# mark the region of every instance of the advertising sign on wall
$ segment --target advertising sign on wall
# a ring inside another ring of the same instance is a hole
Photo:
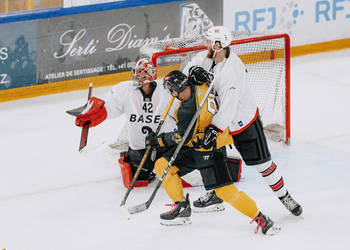
[[[229,27],[237,31],[252,31],[278,33],[287,33],[291,36],[292,46],[323,42],[350,37],[350,1],[346,0],[310,0],[306,1],[300,0],[288,0],[284,1],[276,0],[267,0],[263,1],[251,0],[240,1],[238,5],[234,1],[224,0],[224,25]]]
[[[14,88],[36,84],[36,25],[35,21],[30,21],[26,22],[20,22],[5,24],[0,24],[1,35],[0,38],[0,90],[5,89]]]
[[[130,71],[135,62],[141,57],[139,50],[143,45],[154,41],[177,37],[183,34],[203,32],[214,24],[222,24],[222,4],[208,0],[202,0],[183,4],[178,2],[112,10],[46,19],[38,20],[38,37],[37,46],[41,49],[37,51],[38,63],[37,67],[38,75],[38,83],[45,83],[112,73]]]

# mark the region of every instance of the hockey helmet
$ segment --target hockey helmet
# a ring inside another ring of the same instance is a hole
[[[211,48],[215,51],[220,51],[220,50],[229,46],[232,40],[232,36],[231,33],[228,28],[227,28],[223,26],[214,26],[207,31],[206,35],[206,39],[211,41]],[[215,45],[216,42],[220,42],[221,46],[221,49],[217,50],[214,49]]]
[[[180,71],[178,70],[174,70],[169,73],[164,77],[163,84],[164,88],[169,89],[171,93],[173,90],[179,93],[181,93],[189,83],[187,76]]]
[[[156,78],[156,69],[153,64],[149,59],[145,58],[141,58],[141,59],[137,61],[135,66],[132,71],[132,77],[134,86],[139,88],[143,86],[143,84],[149,83],[155,80]]]

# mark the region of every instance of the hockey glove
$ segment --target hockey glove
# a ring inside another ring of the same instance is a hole
[[[154,133],[150,133],[146,138],[145,142],[146,146],[152,146],[150,147],[158,149],[168,146],[165,143],[164,138],[164,134],[166,133],[162,133],[158,135],[157,135]]]
[[[92,127],[96,126],[102,122],[107,118],[107,112],[105,107],[104,106],[105,102],[99,98],[93,97],[89,100],[88,106],[84,112],[76,117],[76,122],[75,120],[76,125],[80,127],[84,126],[85,123],[90,122],[90,127]]]
[[[189,70],[189,79],[196,85],[201,85],[206,82],[210,82],[213,80],[214,76],[201,67],[196,66],[192,66]]]
[[[205,133],[203,138],[201,142],[201,144],[202,148],[206,149],[210,149],[214,144],[216,142],[216,138],[218,135],[220,130],[216,127],[213,125],[209,125],[209,126],[205,128]]]

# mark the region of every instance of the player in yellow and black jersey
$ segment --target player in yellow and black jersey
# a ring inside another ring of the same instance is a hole
[[[226,163],[216,161],[214,155],[214,148],[204,149],[202,139],[206,133],[205,128],[209,126],[212,118],[216,111],[216,107],[214,95],[209,95],[201,110],[196,122],[192,128],[190,133],[178,155],[175,160],[162,184],[167,193],[174,203],[173,208],[169,211],[160,215],[162,225],[178,225],[190,223],[191,208],[189,200],[189,195],[184,196],[183,190],[180,177],[196,169],[200,170],[204,185],[207,190],[214,189],[218,197],[231,205],[242,213],[258,223],[258,228],[261,227],[264,234],[274,234],[278,232],[279,228],[274,227],[271,219],[260,212],[255,202],[248,195],[243,192],[238,190],[234,185]],[[155,170],[158,177],[162,176],[167,165],[174,153],[176,147],[184,134],[201,102],[206,93],[208,87],[207,82],[199,85],[192,81],[180,71],[171,71],[164,79],[164,87],[168,89],[180,102],[174,114],[177,124],[177,130],[169,133],[163,133],[159,135],[149,135],[146,139],[146,144],[156,148],[173,147],[159,159],[155,162]],[[232,140],[225,140],[233,137],[225,136],[225,133],[220,133],[216,138],[214,145],[218,151],[223,150],[225,144],[231,144]]]

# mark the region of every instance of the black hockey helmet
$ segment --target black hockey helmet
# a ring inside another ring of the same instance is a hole
[[[169,89],[171,93],[173,90],[179,93],[181,93],[190,82],[186,75],[182,73],[182,72],[178,70],[174,70],[169,73],[164,77],[163,84],[164,88]]]

